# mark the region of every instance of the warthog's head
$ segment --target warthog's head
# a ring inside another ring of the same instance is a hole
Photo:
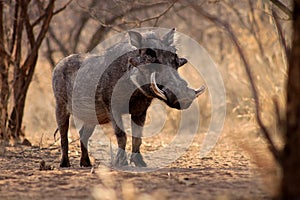
[[[173,45],[175,29],[173,29],[161,39],[153,34],[144,36],[137,32],[129,31],[130,40],[131,44],[139,49],[139,57],[130,57],[128,61],[133,68],[130,77],[133,83],[147,96],[157,98],[165,102],[170,107],[178,109],[185,109],[189,107],[195,98],[196,98],[205,91],[205,87],[203,86],[196,90],[189,88],[187,82],[180,77],[177,70],[180,67],[187,63],[187,59],[183,58],[179,58]]]

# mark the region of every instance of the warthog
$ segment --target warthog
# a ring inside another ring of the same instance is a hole
[[[185,58],[179,58],[173,45],[175,29],[173,29],[161,38],[151,32],[142,34],[138,32],[132,31],[128,31],[129,39],[126,44],[117,44],[108,49],[103,55],[85,55],[77,54],[71,55],[61,60],[54,69],[53,76],[53,88],[56,101],[56,118],[61,138],[61,144],[62,156],[60,164],[61,167],[70,167],[68,155],[68,138],[67,134],[68,130],[70,113],[72,114],[83,122],[82,128],[79,130],[80,135],[81,153],[80,166],[86,167],[91,166],[87,148],[88,140],[92,133],[96,124],[102,124],[111,122],[115,132],[119,149],[113,162],[114,166],[121,166],[128,165],[127,157],[125,150],[127,137],[123,127],[121,115],[126,114],[130,114],[132,123],[132,153],[130,161],[139,167],[147,167],[140,152],[140,146],[142,142],[142,128],[144,124],[147,110],[154,98],[157,98],[173,108],[180,109],[185,109],[189,107],[194,99],[204,91],[204,86],[197,90],[192,89],[187,86],[187,82],[180,77],[177,71],[178,68],[188,62]],[[123,48],[130,48],[131,50],[115,59],[111,59],[113,54]],[[96,120],[92,120],[88,111],[93,111]],[[128,91],[132,91],[130,98],[126,97]],[[80,102],[81,100],[89,98],[94,100]],[[115,85],[119,85],[117,89]]]

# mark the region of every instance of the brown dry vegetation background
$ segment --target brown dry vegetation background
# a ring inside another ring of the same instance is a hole
[[[3,163],[1,169],[11,174],[16,169],[25,182],[23,185],[37,184],[36,188],[27,188],[33,192],[33,198],[71,198],[116,199],[120,198],[127,199],[182,199],[186,198],[195,199],[267,199],[276,194],[280,175],[256,123],[254,111],[254,101],[252,97],[249,82],[238,53],[224,30],[207,21],[202,17],[185,1],[179,1],[166,11],[170,5],[159,6],[154,9],[137,10],[112,23],[100,20],[118,14],[114,10],[110,13],[104,10],[116,4],[127,9],[131,4],[120,1],[105,2],[102,6],[98,2],[94,7],[89,7],[93,1],[73,1],[61,14],[54,16],[51,26],[51,31],[54,36],[48,33],[47,38],[51,45],[51,58],[56,62],[68,53],[86,52],[94,34],[102,24],[108,23],[103,29],[104,35],[101,40],[120,31],[124,31],[137,25],[129,22],[144,19],[164,13],[160,18],[143,22],[141,26],[175,27],[177,31],[184,33],[194,39],[205,48],[214,61],[223,79],[226,90],[226,119],[221,136],[214,150],[205,159],[200,159],[198,153],[201,148],[201,143],[210,123],[211,107],[209,88],[205,94],[198,98],[201,118],[197,135],[194,142],[184,155],[165,169],[156,173],[142,174],[128,174],[111,171],[100,165],[96,170],[97,177],[88,171],[78,168],[78,141],[73,143],[70,151],[73,168],[69,170],[58,170],[59,150],[50,148],[58,147],[59,142],[54,144],[53,134],[56,128],[55,115],[55,104],[51,84],[51,77],[52,67],[49,61],[49,47],[45,41],[40,51],[40,55],[35,73],[29,90],[24,113],[24,124],[25,136],[34,146],[46,149],[42,150],[28,150],[26,146],[15,149],[16,153],[23,152],[23,159],[32,155],[36,155],[37,159],[29,158],[29,163],[22,166],[18,165],[18,159],[11,159],[21,168],[3,169]],[[263,120],[274,133],[272,137],[277,141],[276,145],[281,146],[280,140],[281,136],[274,117],[274,98],[279,102],[280,108],[284,110],[286,71],[286,59],[275,24],[272,9],[277,13],[288,45],[291,32],[290,22],[284,14],[275,8],[269,1],[257,0],[225,1],[204,1],[201,5],[206,11],[229,23],[238,39],[247,57],[256,81],[261,102]],[[167,109],[168,117],[165,129],[154,139],[146,139],[142,151],[158,149],[172,137],[180,119],[178,111]],[[194,66],[188,65],[180,70],[181,75],[194,87],[204,82],[206,78],[192,72]],[[75,24],[81,22],[83,14],[89,18],[77,41],[72,41]],[[22,180],[19,184],[9,182],[2,183],[0,193],[5,198],[17,199],[18,195],[5,195],[4,185],[22,187]],[[55,167],[54,171],[37,171],[41,160]],[[70,134],[71,141],[77,140],[79,136],[76,130],[72,127]],[[36,182],[30,180],[30,173],[42,177]],[[57,184],[49,185],[42,183],[52,179],[58,180]],[[13,155],[11,146],[5,151],[8,157]],[[44,196],[38,192],[39,184],[44,187]],[[92,186],[76,182],[76,177],[82,181],[89,182]],[[109,126],[105,126],[105,132],[113,131]],[[31,197],[21,190],[20,196]],[[65,5],[65,1],[59,1],[56,6]],[[69,196],[64,193],[64,187],[70,192]],[[62,52],[60,45],[64,45],[66,52]],[[74,184],[74,188],[70,187],[68,180]],[[74,42],[78,42],[78,46],[73,49]],[[46,189],[55,187],[58,191],[55,197],[55,189]],[[2,161],[8,165],[12,162]],[[55,42],[56,37],[60,42]],[[288,1],[284,2],[290,6]],[[8,193],[13,191],[7,189]]]
[[[255,79],[257,83],[262,104],[264,121],[268,124],[274,124],[272,112],[274,111],[273,102],[274,97],[278,100],[281,106],[283,106],[286,74],[286,59],[279,38],[271,11],[271,4],[260,1],[250,1],[253,7],[253,11],[249,8],[248,1],[241,1],[237,2],[227,1],[222,2],[216,1],[207,1],[203,6],[214,14],[230,23],[234,30],[250,63]],[[230,40],[224,31],[203,19],[195,13],[187,6],[183,6],[180,4],[178,9],[174,4],[173,11],[164,15],[159,21],[158,26],[163,27],[176,27],[177,31],[181,32],[196,40],[199,44],[205,48],[216,64],[225,84],[227,97],[227,120],[225,128],[234,124],[234,128],[239,128],[246,123],[255,127],[254,110],[254,102],[252,98],[248,79],[245,73],[244,68],[236,51]],[[46,58],[46,44],[42,49],[42,55],[39,60],[37,67],[28,95],[26,106],[24,126],[28,137],[33,137],[39,141],[42,129],[45,137],[51,136],[56,127],[55,120],[53,95],[51,83],[51,76],[52,70]],[[62,15],[55,16],[52,22],[51,29],[57,32],[57,36],[63,45],[70,45],[64,40],[69,34],[68,24],[72,25],[76,19],[74,12],[87,8],[77,2],[73,2]],[[192,66],[189,65],[179,70],[181,74],[194,88],[204,82],[205,78],[194,72]],[[83,46],[74,52],[69,53],[85,52],[86,45],[95,31],[95,24],[100,24],[95,18],[86,26],[78,43]],[[207,126],[210,119],[210,109],[209,90],[199,101],[203,123]],[[286,20],[283,15],[280,22],[284,28],[286,39],[289,40],[290,34],[290,21]],[[56,62],[65,57],[58,51],[53,50],[55,55]],[[107,35],[119,33],[114,29],[107,33]],[[155,11],[151,11],[150,16],[156,16]],[[150,26],[151,22],[142,24],[144,26]],[[126,30],[125,28],[120,28],[119,31]]]

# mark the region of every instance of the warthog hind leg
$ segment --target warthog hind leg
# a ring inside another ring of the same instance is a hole
[[[92,166],[89,158],[88,151],[88,141],[94,130],[95,126],[91,126],[83,125],[79,132],[80,133],[80,137],[81,153],[80,166],[83,167],[88,167]]]
[[[126,151],[125,151],[127,139],[126,134],[123,130],[123,124],[120,118],[119,120],[118,123],[114,120],[112,120],[112,124],[114,128],[116,137],[117,137],[118,148],[118,152],[113,162],[112,160],[112,165],[116,167],[119,167],[128,165],[127,156]]]
[[[66,108],[65,110],[65,105],[58,105],[56,109],[56,116],[58,127],[60,133],[61,141],[61,152],[62,156],[61,158],[60,167],[70,167],[70,165],[68,155],[68,137],[69,119],[70,115],[68,114]]]

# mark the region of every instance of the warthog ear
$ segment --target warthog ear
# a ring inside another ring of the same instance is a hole
[[[170,46],[173,44],[174,40],[175,28],[172,28],[171,31],[170,31],[165,35],[163,36],[162,40],[165,45]]]
[[[128,32],[129,36],[131,45],[135,46],[137,48],[141,48],[142,46],[142,35],[139,33],[134,31],[130,31]]]
[[[179,67],[180,67],[187,63],[188,62],[187,59],[183,58],[179,58]]]

